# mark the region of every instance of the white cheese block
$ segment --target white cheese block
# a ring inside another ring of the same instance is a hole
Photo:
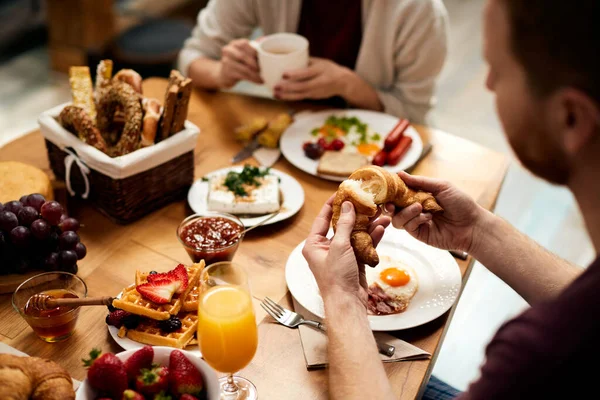
[[[209,182],[209,191],[207,205],[209,211],[229,213],[232,214],[265,214],[274,212],[280,209],[279,194],[279,184],[278,177],[272,175],[268,175],[259,179],[261,185],[248,191],[248,196],[237,196],[226,187],[223,184],[225,176],[220,176],[212,177]]]

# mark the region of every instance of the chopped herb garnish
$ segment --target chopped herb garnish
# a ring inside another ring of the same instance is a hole
[[[249,194],[245,191],[244,185],[249,185],[258,187],[262,184],[257,179],[265,176],[269,174],[270,168],[261,171],[258,167],[247,165],[246,164],[241,172],[230,171],[225,178],[224,185],[237,196],[245,197]]]
[[[317,136],[320,133],[327,138],[332,139],[337,138],[339,130],[340,130],[347,134],[353,126],[354,126],[359,137],[359,144],[365,144],[371,141],[377,141],[381,139],[380,135],[376,133],[369,138],[368,135],[368,126],[356,117],[339,117],[332,115],[327,118],[323,127],[314,129],[310,132],[313,136]]]
[[[381,135],[377,133],[373,134],[375,135],[372,135],[371,139],[374,141],[379,141],[381,139]]]
[[[209,180],[209,178],[207,177],[203,177],[202,176],[201,181],[206,182],[210,181]]]
[[[317,136],[318,136],[320,130],[319,128],[315,128],[311,131],[311,135],[316,137]]]

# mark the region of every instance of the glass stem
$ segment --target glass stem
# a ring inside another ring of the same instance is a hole
[[[229,394],[233,394],[238,392],[239,388],[235,383],[233,377],[233,373],[232,375],[231,373],[227,375],[227,381],[223,386],[223,390],[224,392]]]

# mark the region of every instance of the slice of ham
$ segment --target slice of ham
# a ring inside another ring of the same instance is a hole
[[[387,293],[375,282],[368,287],[368,310],[371,314],[378,315],[388,315],[403,312],[407,307],[409,302],[404,302],[398,301]]]

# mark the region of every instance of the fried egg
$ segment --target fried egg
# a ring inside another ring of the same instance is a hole
[[[389,314],[401,312],[405,310],[416,293],[419,287],[418,278],[415,272],[412,268],[398,260],[394,260],[387,256],[381,256],[379,264],[373,268],[366,267],[366,277],[369,288],[369,295],[370,311],[375,314]]]

